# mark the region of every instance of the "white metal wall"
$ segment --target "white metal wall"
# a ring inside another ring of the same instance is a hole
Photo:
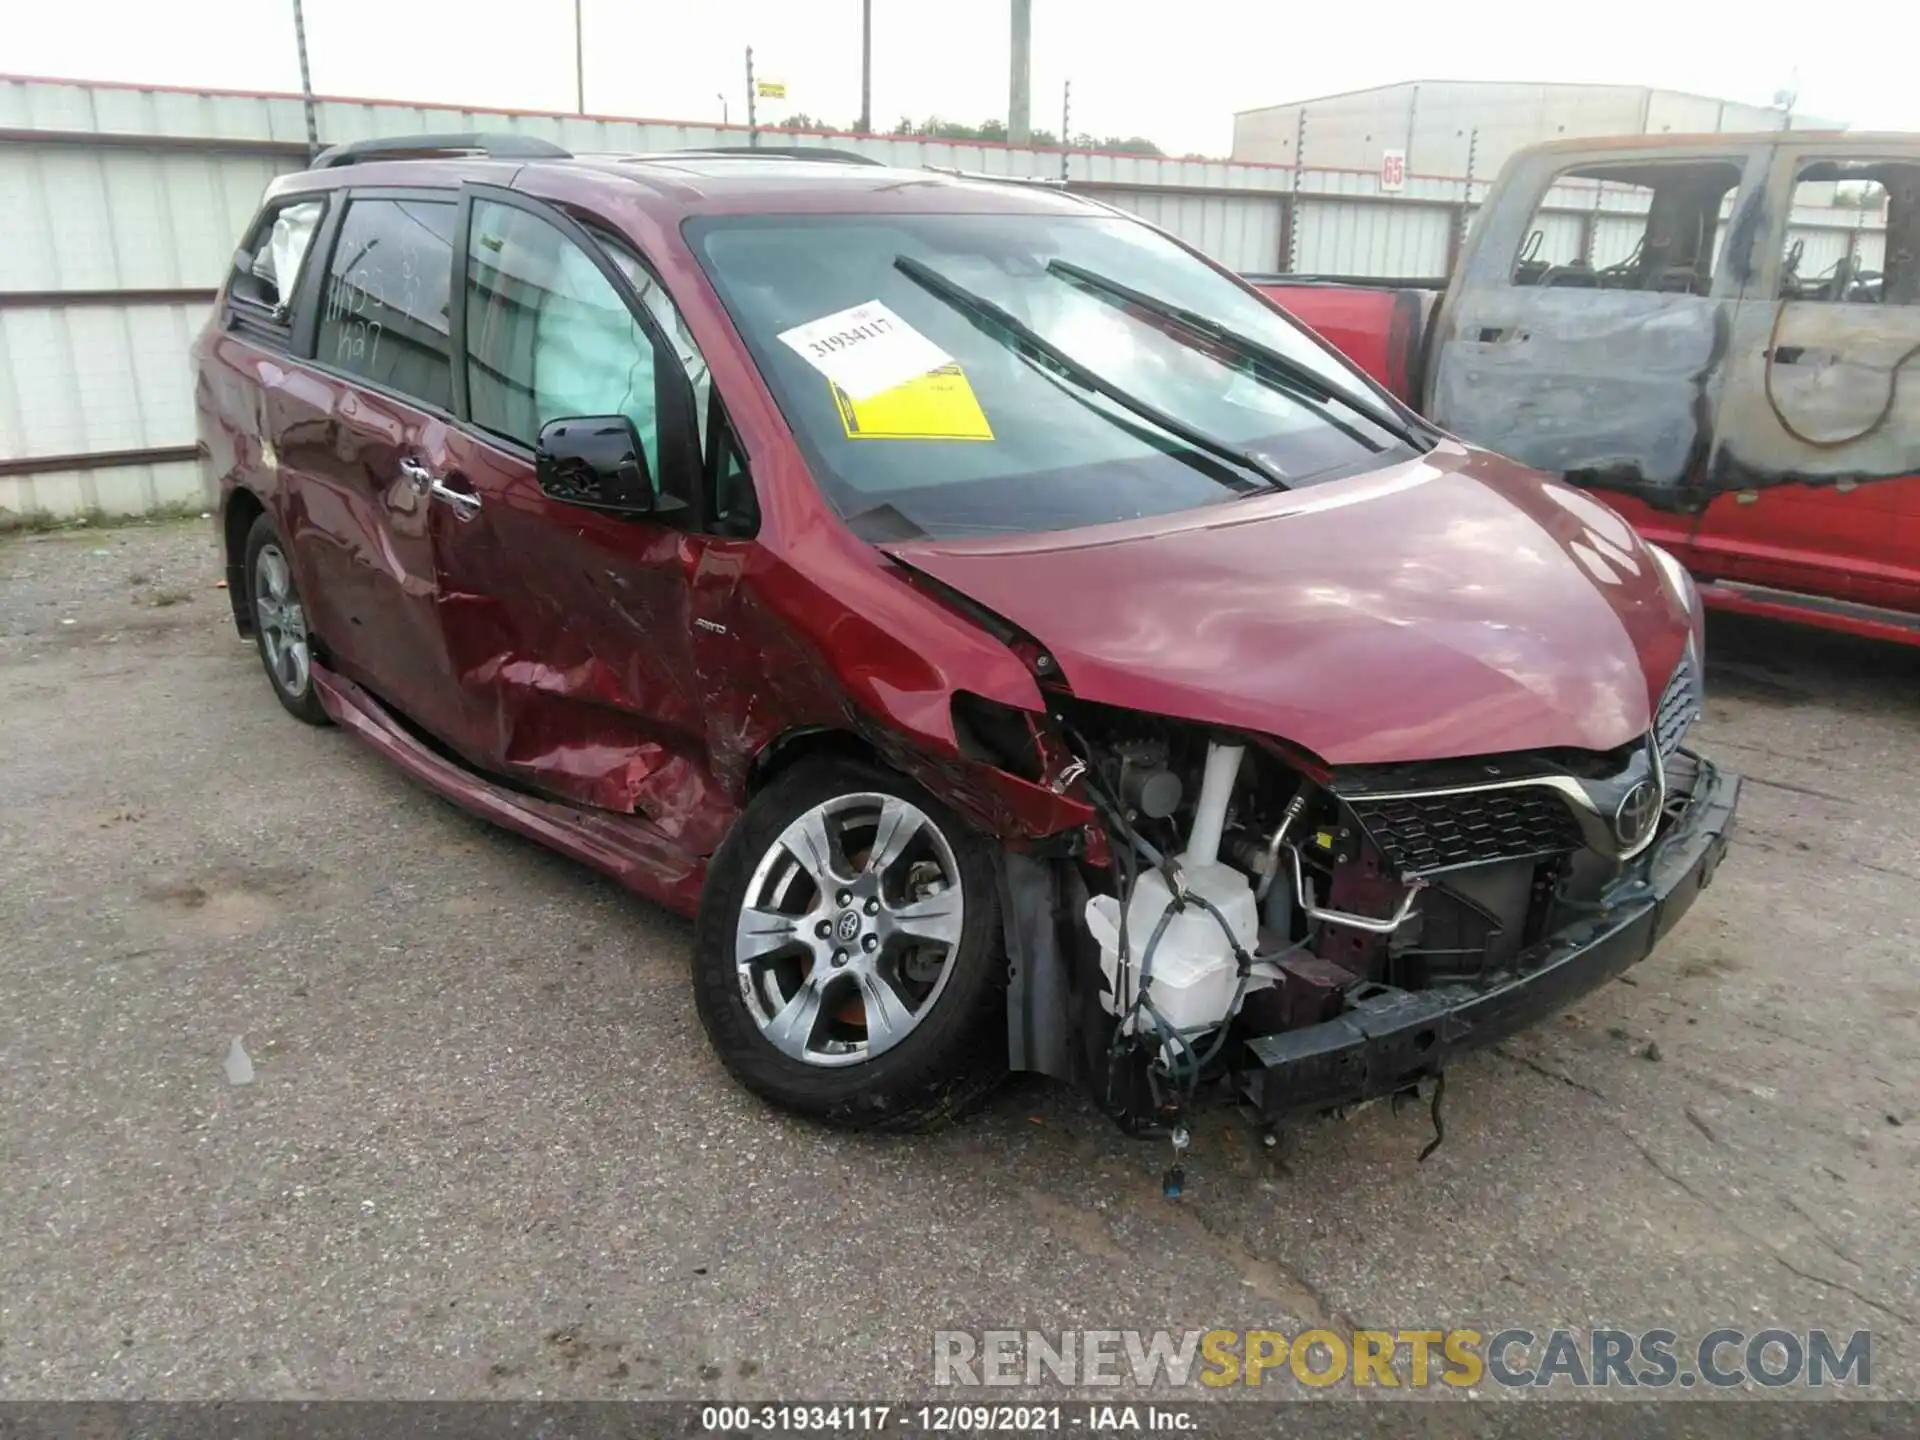
[[[1496,81],[1422,81],[1399,83],[1245,111],[1235,115],[1233,154],[1239,160],[1292,164],[1296,145],[1305,164],[1375,170],[1387,148],[1405,151],[1409,169],[1418,174],[1492,176],[1518,149],[1547,140],[1634,134],[1757,132],[1781,128],[1781,111],[1679,92],[1634,86]],[[1839,125],[1804,115],[1794,117],[1795,129],[1839,129]]]
[[[1136,214],[1193,245],[1232,269],[1248,272],[1270,272],[1286,268],[1282,252],[1283,208],[1277,201],[1265,198],[1117,190],[1099,192],[1099,199]]]
[[[267,181],[304,163],[306,124],[297,97],[157,90],[0,78],[0,330],[0,512],[129,513],[201,498],[185,352]],[[1070,185],[1179,235],[1236,270],[1436,278],[1447,268],[1451,237],[1488,184],[1415,174],[1401,195],[1383,196],[1373,172],[1074,152],[1067,160]],[[669,150],[745,143],[744,128],[423,107],[384,102],[321,100],[315,110],[323,144],[407,132],[507,129],[550,138],[576,152]],[[854,149],[895,165],[1057,179],[1063,158],[1055,151],[889,137],[777,135],[776,141]],[[1573,258],[1585,212],[1596,212],[1596,264],[1624,255],[1640,232],[1634,196],[1571,181],[1549,193],[1543,259]],[[1797,209],[1795,233],[1809,236],[1804,274],[1839,232]],[[1861,261],[1878,266],[1878,232],[1859,237]],[[1286,253],[1288,205],[1293,207],[1292,255]]]
[[[1456,222],[1454,211],[1437,207],[1410,208],[1404,213],[1385,212],[1381,205],[1327,200],[1303,204],[1297,218],[1295,269],[1303,273],[1354,276],[1423,277],[1442,275],[1447,271],[1450,233]]]
[[[9,144],[0,147],[0,291],[140,289],[216,285],[269,180],[289,167],[268,157]]]
[[[36,306],[0,311],[0,365],[12,378],[0,395],[0,453],[11,455],[75,455],[157,448],[192,440],[194,429],[191,395],[184,380],[186,348],[208,312],[205,304],[165,303],[120,306],[78,307]]]

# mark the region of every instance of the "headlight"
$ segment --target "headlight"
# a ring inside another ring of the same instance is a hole
[[[1697,587],[1692,577],[1678,559],[1665,549],[1649,542],[1646,547],[1653,556],[1666,576],[1669,586],[1689,615],[1698,615],[1701,607]]]
[[[1704,698],[1705,617],[1703,605],[1693,578],[1675,556],[1656,544],[1646,545],[1664,573],[1669,587],[1690,619],[1690,633],[1686,649],[1657,706],[1654,726],[1659,749],[1668,757],[1678,749],[1689,727],[1699,715]]]
[[[1689,651],[1696,671],[1697,688],[1704,694],[1704,661],[1706,645],[1706,627],[1704,606],[1694,579],[1677,558],[1660,546],[1648,542],[1647,547],[1664,573],[1669,587],[1688,617],[1691,631]]]

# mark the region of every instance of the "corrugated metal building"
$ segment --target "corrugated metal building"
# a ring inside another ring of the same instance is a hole
[[[1404,151],[1408,170],[1416,174],[1490,178],[1519,149],[1549,140],[1613,135],[1752,132],[1785,129],[1785,111],[1662,89],[1617,85],[1422,80],[1304,99],[1236,113],[1232,157],[1243,162],[1378,170],[1384,149]],[[1845,127],[1796,114],[1793,128],[1831,130]]]
[[[303,165],[308,152],[303,104],[298,96],[195,91],[0,77],[0,513],[138,513],[200,497],[186,353],[266,183]],[[1065,168],[1069,189],[1141,215],[1238,270],[1372,276],[1444,276],[1486,183],[1456,174],[1414,174],[1399,194],[1383,194],[1375,166],[1309,168],[1077,152],[887,137],[787,134],[779,140],[858,149],[890,164],[1058,180]],[[745,142],[745,128],[321,98],[314,111],[322,144],[404,133],[507,129],[551,139],[575,151],[661,151]],[[1595,250],[1631,242],[1636,217],[1621,213],[1618,238],[1607,227],[1631,199],[1572,183],[1553,190],[1542,218],[1555,246],[1577,246],[1585,224],[1595,224]],[[1809,257],[1847,251],[1847,230],[1874,217],[1813,210],[1803,215]]]

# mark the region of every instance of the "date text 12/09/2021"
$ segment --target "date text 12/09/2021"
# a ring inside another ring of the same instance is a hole
[[[973,1434],[983,1432],[1027,1433],[1073,1431],[1096,1434],[1145,1432],[1186,1433],[1200,1429],[1194,1410],[1187,1407],[1139,1404],[1019,1405],[966,1404],[898,1405],[840,1403],[836,1404],[749,1404],[706,1406],[701,1410],[700,1429],[706,1433],[755,1435],[771,1432],[835,1434],[903,1430],[911,1432]]]

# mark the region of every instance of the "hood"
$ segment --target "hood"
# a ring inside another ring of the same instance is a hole
[[[888,553],[1015,623],[1048,649],[1080,699],[1281,737],[1336,765],[1423,760],[1551,747],[1611,750],[1646,732],[1660,692],[1683,654],[1691,621],[1654,557],[1622,518],[1588,495],[1495,456],[1446,441],[1428,456],[1375,473],[1173,515],[1070,531],[977,540],[919,540],[885,544]]]

